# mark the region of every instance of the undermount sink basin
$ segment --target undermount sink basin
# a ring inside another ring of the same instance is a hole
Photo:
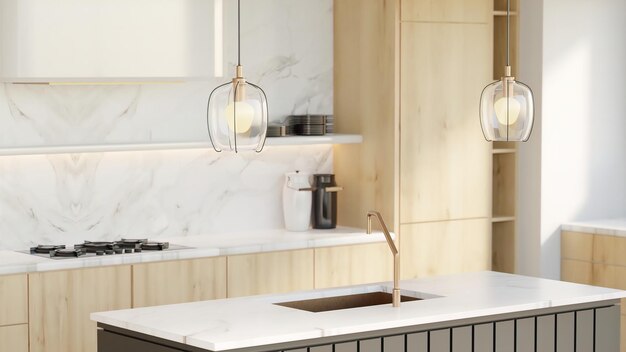
[[[346,309],[372,306],[388,304],[392,304],[392,294],[385,292],[370,292],[364,293],[321,298],[309,299],[296,301],[275,303],[277,305],[312,312],[322,312]],[[420,298],[402,295],[401,302],[421,300]]]

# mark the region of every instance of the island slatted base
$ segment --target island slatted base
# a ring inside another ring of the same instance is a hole
[[[606,301],[589,304],[499,315],[474,319],[408,327],[279,344],[245,348],[230,351],[237,352],[416,352],[619,352],[620,316],[619,301]],[[206,350],[99,323],[98,336],[98,352],[201,352]]]

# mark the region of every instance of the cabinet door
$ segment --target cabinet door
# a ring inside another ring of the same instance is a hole
[[[7,325],[22,324],[28,322],[28,305],[27,301],[28,297],[27,288],[27,275],[11,275],[9,276],[0,276],[0,326]]]
[[[321,248],[315,249],[315,287],[320,288],[344,286],[375,282],[388,281],[393,280],[393,257],[387,244],[385,243],[370,244],[335,247]]]
[[[309,290],[314,288],[314,253],[312,249],[246,255],[228,256],[228,272],[227,276],[228,290],[228,297],[236,297],[272,293],[280,293],[301,290]]]
[[[131,308],[131,270],[130,266],[109,267],[29,274],[29,300],[30,352],[97,352],[96,323],[90,320],[90,313],[95,312]]]
[[[226,294],[226,257],[167,262],[152,263],[133,265],[133,307],[140,307],[180,303],[225,298]]]
[[[492,15],[491,11],[493,6],[490,0],[465,0],[461,1],[457,0],[402,0],[401,5],[402,21],[448,22],[483,23],[488,23]]]
[[[408,223],[490,217],[491,205],[491,161],[490,144],[485,142],[478,120],[479,101],[480,93],[490,79],[492,67],[490,28],[489,24],[427,23],[404,22],[401,26],[401,135],[400,176],[401,180],[400,199],[400,223]]]
[[[0,327],[0,351],[15,352],[28,352],[28,324],[19,324],[21,325],[16,325]]]
[[[489,270],[491,266],[491,247],[490,224],[489,219],[463,220],[405,225],[401,225],[401,275],[404,279],[473,271]]]

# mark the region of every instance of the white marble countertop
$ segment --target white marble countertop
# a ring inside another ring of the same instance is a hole
[[[380,232],[375,232],[370,235],[365,235],[365,230],[345,227],[339,227],[332,230],[312,230],[305,232],[291,232],[284,230],[264,230],[252,232],[217,234],[168,238],[158,240],[191,248],[176,250],[160,251],[118,255],[84,257],[68,259],[50,259],[19,252],[7,250],[0,250],[0,275],[85,268],[92,267],[133,264],[151,262],[189,259],[255,253],[290,250],[380,242],[385,242],[384,235]]]
[[[561,229],[565,231],[580,232],[602,235],[626,237],[626,217],[618,218],[595,220],[588,221],[567,223],[562,225]]]
[[[478,317],[623,298],[626,292],[617,290],[493,272],[480,272],[406,281],[400,283],[404,294],[409,293],[426,299],[419,301],[403,302],[400,309],[385,305],[315,313],[278,306],[273,303],[384,290],[390,293],[391,283],[358,286],[276,295],[257,296],[95,313],[91,314],[92,320],[113,326],[209,350],[218,351],[331,336]]]

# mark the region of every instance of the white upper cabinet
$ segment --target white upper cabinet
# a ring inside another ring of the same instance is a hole
[[[0,0],[0,82],[122,82],[195,80],[215,77],[215,67],[221,68],[222,0]]]

